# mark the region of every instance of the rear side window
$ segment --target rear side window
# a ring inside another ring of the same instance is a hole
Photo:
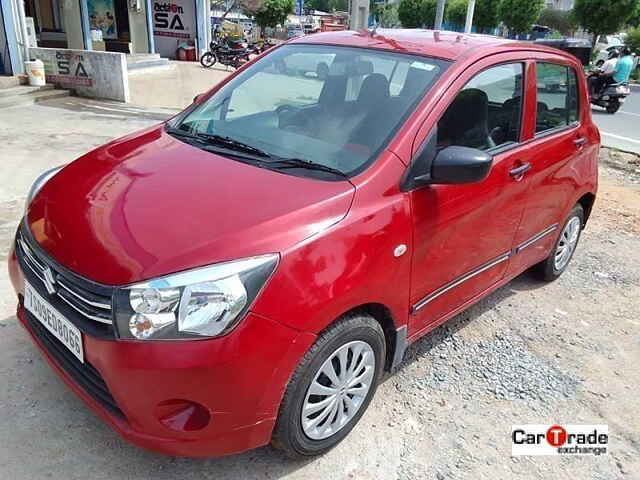
[[[537,100],[536,133],[541,133],[554,129],[568,126],[577,123],[579,119],[579,101],[577,75],[574,69],[563,65],[539,62],[536,66]]]
[[[438,144],[439,148],[455,145],[487,150],[519,141],[521,120],[523,91],[523,65],[519,63],[498,65],[483,71],[471,79],[457,95],[438,123]]]

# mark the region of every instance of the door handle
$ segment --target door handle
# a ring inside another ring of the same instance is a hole
[[[579,137],[573,140],[573,141],[575,145],[579,148],[581,148],[587,143],[587,139],[584,137]]]
[[[515,178],[519,177],[521,176],[531,168],[531,164],[529,163],[525,163],[517,167],[510,170],[509,171],[509,175]]]

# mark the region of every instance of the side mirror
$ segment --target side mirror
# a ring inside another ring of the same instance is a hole
[[[473,183],[481,181],[486,178],[490,170],[492,162],[492,156],[482,151],[477,149],[459,146],[450,146],[439,151],[434,160],[431,167],[431,178],[430,183],[435,184],[456,184]]]
[[[193,101],[194,104],[199,102],[198,101],[204,96],[204,93],[200,93],[202,94],[196,94],[198,95],[194,96]]]
[[[480,150],[459,146],[450,146],[438,151],[437,142],[437,128],[434,128],[431,134],[425,141],[406,172],[401,184],[401,191],[409,191],[430,184],[458,184],[478,182],[486,178],[490,170],[492,162],[492,156]]]

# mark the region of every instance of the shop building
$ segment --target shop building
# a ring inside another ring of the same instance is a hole
[[[115,52],[129,54],[152,54],[157,53],[166,58],[177,58],[178,46],[193,45],[200,54],[207,48],[210,35],[210,0],[0,0],[0,74],[9,75],[23,73],[23,62],[26,55],[24,45],[29,42],[29,30],[33,29],[31,37],[37,39],[37,48],[46,48]]]

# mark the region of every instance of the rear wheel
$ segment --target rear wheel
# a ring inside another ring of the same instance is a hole
[[[210,68],[212,66],[217,62],[217,58],[216,55],[211,52],[205,52],[201,57],[200,62],[202,66],[206,68]]]
[[[620,107],[620,103],[618,98],[613,98],[609,100],[609,102],[606,107],[606,111],[611,114],[615,114],[619,109]]]
[[[344,439],[365,412],[376,390],[385,358],[385,336],[377,320],[367,315],[351,315],[337,322],[319,336],[315,343],[303,358],[290,381],[281,404],[272,442],[274,446],[283,450],[291,457],[305,457],[322,454]]]
[[[558,278],[566,269],[576,249],[584,222],[584,211],[581,205],[577,204],[572,210],[568,217],[558,238],[555,243],[550,255],[545,260],[534,267],[534,271],[541,280],[548,281],[552,281]]]

